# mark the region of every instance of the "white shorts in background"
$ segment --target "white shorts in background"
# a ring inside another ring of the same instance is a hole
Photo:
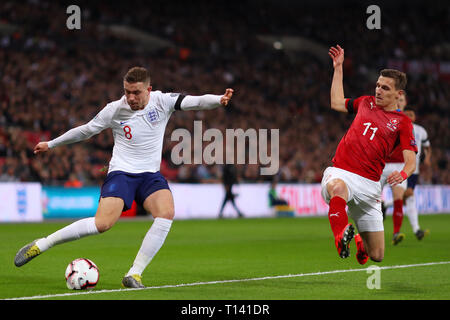
[[[387,183],[387,179],[390,174],[395,171],[399,171],[398,172],[402,171],[403,167],[404,167],[404,163],[386,163],[384,168],[380,179],[381,189],[383,190],[384,187]],[[406,190],[407,186],[407,179],[406,179],[401,183],[395,186],[397,186],[401,187]]]
[[[358,230],[358,232],[369,232],[384,231],[383,220],[381,209],[381,185],[379,182],[368,179],[351,172],[335,167],[328,167],[324,172],[321,184],[322,190],[322,196],[328,204],[330,200],[330,195],[329,195],[326,187],[329,182],[335,179],[339,179],[343,180],[347,187],[348,191],[348,198],[347,202],[348,210],[348,216],[353,219]]]

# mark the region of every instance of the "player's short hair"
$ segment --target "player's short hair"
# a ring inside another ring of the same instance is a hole
[[[381,70],[380,75],[384,77],[388,77],[394,79],[395,83],[395,89],[400,90],[404,90],[406,87],[407,82],[407,78],[405,73],[395,69],[385,69]]]
[[[129,69],[125,76],[124,77],[124,81],[128,82],[129,83],[135,83],[139,82],[148,83],[150,84],[150,76],[146,68],[140,67],[134,67],[130,69]]]

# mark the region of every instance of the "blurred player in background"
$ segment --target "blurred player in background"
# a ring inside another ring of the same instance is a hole
[[[354,235],[354,226],[348,223],[347,206],[349,215],[354,221],[359,232],[355,237],[357,249],[356,258],[360,264],[365,264],[369,258],[376,262],[381,262],[384,257],[384,231],[381,207],[381,185],[379,181],[387,158],[397,144],[401,145],[405,163],[401,171],[395,171],[387,178],[387,182],[392,185],[400,184],[415,171],[415,153],[417,149],[414,139],[411,120],[401,112],[396,111],[399,97],[404,91],[406,84],[406,75],[399,71],[391,69],[382,70],[376,83],[375,96],[362,96],[356,99],[345,98],[343,86],[343,73],[344,49],[339,46],[330,48],[329,55],[333,62],[334,70],[330,94],[331,98],[331,108],[339,112],[352,113],[356,115],[350,127],[338,145],[333,161],[333,167],[328,167],[324,172],[322,182],[322,196],[329,205],[328,215],[338,253],[341,258],[347,258],[350,253],[349,247]]]
[[[423,154],[423,163],[426,167],[431,168],[431,145],[429,140],[427,131],[421,126],[415,123],[416,117],[414,109],[408,106],[404,108],[404,113],[410,118],[413,123],[414,136],[417,143],[418,151],[416,158],[416,169],[412,175],[407,180],[407,188],[404,193],[403,202],[406,207],[406,213],[409,219],[413,232],[418,240],[422,240],[429,232],[429,229],[422,230],[419,225],[418,218],[418,212],[414,192],[415,187],[418,181],[421,160]],[[385,210],[393,203],[384,203],[383,208],[385,215]],[[395,200],[394,202],[394,213],[395,211]]]
[[[278,182],[278,177],[276,176],[274,176],[271,182],[271,183],[268,196],[269,198],[269,207],[273,207],[279,205],[288,205],[288,202],[284,199],[280,198],[277,193],[276,189]]]
[[[416,169],[412,175],[408,178],[407,189],[404,196],[404,201],[406,205],[406,211],[413,231],[418,240],[420,240],[429,233],[429,229],[422,230],[419,225],[418,218],[418,213],[414,191],[419,175],[421,155],[422,149],[424,154],[424,158],[423,162],[426,167],[431,168],[431,145],[428,138],[428,134],[425,128],[415,123],[416,117],[414,109],[407,106],[404,111],[406,115],[410,118],[413,123],[413,127],[415,138],[418,144],[418,153],[416,157]]]
[[[236,193],[235,195],[232,191],[233,185],[238,183],[238,175],[236,166],[232,164],[224,164],[223,167],[222,180],[225,190],[225,196],[220,209],[218,217],[223,219],[223,211],[226,204],[229,200],[231,202],[237,213],[240,218],[244,217],[243,213],[239,209],[235,202]]]
[[[107,128],[112,128],[114,139],[114,146],[107,176],[101,189],[101,196],[95,217],[81,219],[55,232],[44,238],[38,239],[26,245],[17,252],[14,262],[16,266],[20,267],[45,251],[58,244],[105,232],[115,224],[121,215],[122,211],[130,208],[134,200],[153,216],[154,222],[145,237],[131,268],[123,279],[122,284],[126,287],[139,288],[144,287],[141,278],[142,273],[162,246],[171,227],[174,214],[174,202],[167,181],[159,172],[162,153],[163,139],[166,125],[172,113],[178,110],[204,110],[228,105],[234,91],[227,88],[224,95],[187,96],[176,93],[164,93],[152,90],[149,72],[143,67],[134,67],[128,71],[123,80],[124,94],[119,100],[109,103],[88,123],[72,129],[57,138],[47,142],[39,142],[34,149],[35,155],[56,147],[85,140]]]
[[[393,200],[393,235],[392,242],[395,246],[404,239],[405,235],[400,232],[403,219],[403,199],[405,191],[407,187],[407,180],[402,181],[404,182],[391,187]],[[387,183],[387,179],[393,172],[402,170],[404,165],[403,152],[400,144],[392,152],[386,160],[386,164],[383,170],[380,180],[382,190]],[[398,107],[397,112],[403,112],[407,102],[405,94],[400,94],[398,101]],[[383,220],[385,220],[385,205],[382,203]]]

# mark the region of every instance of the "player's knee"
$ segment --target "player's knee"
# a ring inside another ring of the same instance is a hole
[[[174,218],[174,214],[175,214],[173,209],[168,209],[163,211],[162,211],[155,215],[154,213],[153,217],[155,218],[159,217],[160,218],[164,218],[169,220],[173,220]]]
[[[375,262],[382,262],[384,257],[385,256],[380,255],[382,256],[371,256],[370,259]]]
[[[413,190],[410,188],[409,188],[405,191],[404,196],[405,201],[408,197],[409,197],[413,195]]]
[[[166,219],[168,219],[173,220],[174,218],[175,213],[174,210],[169,210],[171,211],[168,211]]]
[[[372,261],[377,262],[382,262],[382,261],[384,258],[384,250],[382,249],[375,249],[377,250],[372,250],[372,252],[369,252],[369,256]]]
[[[107,219],[96,219],[95,222],[96,227],[99,233],[102,233],[107,231],[112,228],[112,227],[114,224],[114,222],[106,220]]]
[[[171,220],[175,219],[174,218],[174,212],[175,211],[171,210],[169,211],[168,211],[161,215],[160,217]]]

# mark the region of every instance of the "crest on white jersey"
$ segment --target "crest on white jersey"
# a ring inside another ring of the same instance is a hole
[[[151,109],[147,114],[147,119],[151,122],[155,122],[159,120],[159,115],[157,111],[155,110],[157,109]]]

